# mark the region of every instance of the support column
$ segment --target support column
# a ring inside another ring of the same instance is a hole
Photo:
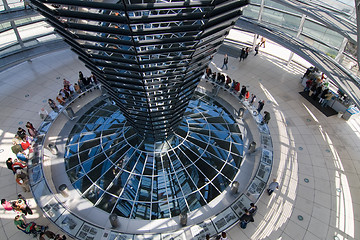
[[[260,8],[258,17],[258,21],[260,24],[262,20],[262,16],[264,7],[264,1],[266,0],[262,0],[260,6]],[[253,44],[252,45],[252,49],[254,49],[255,48],[258,37],[258,34],[254,34]]]
[[[15,34],[20,46],[21,46],[22,49],[24,46],[24,44],[21,38],[16,26],[14,21],[10,21],[11,26]]]
[[[296,38],[299,38],[302,32],[303,27],[304,25],[304,23],[306,19],[306,15],[302,14],[302,16],[299,26],[297,33]],[[290,65],[291,62],[293,58],[294,54],[295,53],[291,52],[289,58],[287,62],[287,66]]]
[[[335,57],[335,61],[337,61],[338,63],[342,63],[341,62],[343,59],[344,54],[343,53],[345,49],[348,42],[348,39],[346,38],[344,38],[343,41],[340,46],[337,56]]]

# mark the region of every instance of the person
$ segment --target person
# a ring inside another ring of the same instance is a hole
[[[46,111],[45,108],[41,108],[40,112],[39,110],[39,115],[42,120],[44,120],[48,115],[47,109]]]
[[[242,48],[240,54],[240,58],[239,56],[240,60],[238,61],[245,60],[246,51],[245,48]]]
[[[210,235],[208,234],[206,234],[206,240],[210,240]]]
[[[41,232],[39,236],[39,240],[54,239],[56,238],[55,232],[54,234],[52,231],[46,230],[48,231]]]
[[[239,92],[240,90],[240,83],[238,82],[236,82],[235,88],[234,88],[236,92]]]
[[[220,240],[228,240],[227,235],[225,232],[222,232],[221,235]]]
[[[268,123],[270,119],[270,113],[266,111],[264,111],[264,114],[263,119],[261,123],[262,124],[268,124]]]
[[[64,99],[61,93],[59,93],[57,97],[56,98],[56,99],[59,103],[60,105],[64,105],[65,103]]]
[[[62,235],[58,234],[56,235],[54,240],[66,240],[67,239],[65,235]]]
[[[212,71],[210,67],[207,67],[206,70],[206,76],[209,78],[212,73]]]
[[[258,54],[259,48],[260,43],[259,43],[255,46],[255,50],[254,48],[255,52],[254,56],[256,56]]]
[[[264,106],[264,100],[261,101],[261,99],[258,103],[258,105],[257,112],[260,113]]]
[[[309,91],[311,86],[312,86],[313,81],[311,80],[313,79],[310,79],[306,81],[306,85],[304,89],[304,92]]]
[[[23,188],[24,192],[30,192],[30,190],[28,182],[28,177],[26,173],[22,170],[17,170],[15,174],[15,179],[18,184]]]
[[[15,215],[14,222],[15,226],[20,230],[26,233],[34,233],[36,236],[38,232],[43,232],[47,230],[49,228],[46,226],[37,225],[35,222],[26,223],[25,219],[19,215],[17,215],[16,217]]]
[[[309,92],[309,97],[311,97],[312,96],[315,91],[316,93],[317,83],[315,82],[313,82]]]
[[[65,87],[70,86],[70,82],[64,78],[63,81],[64,88]]]
[[[307,70],[302,77],[302,79],[305,77],[309,76],[309,74],[313,72],[314,68],[315,67],[310,66],[312,67],[307,68]]]
[[[14,159],[12,162],[12,168],[13,174],[16,174],[17,170],[22,170],[27,167],[27,163],[18,159]],[[13,159],[11,158],[10,158],[11,160]]]
[[[318,84],[316,89],[312,96],[313,101],[314,100],[317,100],[319,95],[321,94],[322,90],[322,85],[320,84]]]
[[[250,207],[248,211],[249,211],[249,213],[253,216],[255,216],[258,209],[258,208],[254,203],[250,203]]]
[[[70,96],[72,96],[76,91],[73,85],[71,84],[67,87],[67,91],[70,92]]]
[[[245,213],[240,217],[240,226],[243,230],[244,229],[246,228],[248,223],[250,222],[254,222],[253,216],[251,214],[247,209],[244,209]]]
[[[48,98],[48,103],[51,108],[52,109],[56,112],[60,111],[59,110],[54,101],[55,100],[49,99]]]
[[[32,123],[28,121],[26,124],[26,127],[28,130],[29,135],[34,138],[37,136],[37,131],[34,127]]]
[[[83,79],[85,79],[82,72],[80,70],[79,73],[79,80],[83,81]]]
[[[24,139],[26,136],[26,132],[23,128],[19,127],[18,126],[17,136],[18,134],[19,138]]]
[[[267,190],[268,194],[269,195],[270,195],[277,189],[279,189],[279,183],[275,180],[277,179],[273,179],[273,180],[272,184],[271,182]]]
[[[259,47],[261,47],[263,44],[264,49],[265,47],[265,45],[266,39],[263,37],[262,36]]]
[[[245,101],[248,101],[250,96],[250,95],[249,91],[246,91],[245,97]]]
[[[225,65],[226,69],[227,71],[228,69],[228,64],[227,66],[228,62],[228,55],[226,54],[224,55],[223,66],[220,68],[223,69]]]
[[[6,211],[11,211],[13,210],[11,202],[10,202],[5,199],[1,199],[1,204]]]
[[[322,107],[326,107],[329,101],[332,99],[333,95],[331,92],[328,92],[325,96],[323,102],[321,104]]]
[[[325,96],[329,93],[329,89],[327,88],[325,89],[324,89],[320,96],[319,103],[322,104],[322,103],[325,99],[326,97]]]
[[[96,76],[93,74],[90,75],[90,76],[94,85],[98,85],[98,82]]]
[[[30,207],[27,205],[26,200],[25,200],[22,198],[18,198],[17,200],[12,202],[12,206],[16,211],[20,211],[24,214],[26,215],[28,214],[32,215],[33,213]]]
[[[256,99],[256,95],[255,94],[251,94],[251,98],[250,102],[249,102],[251,106],[253,105]]]
[[[243,85],[240,92],[240,99],[243,99],[247,91],[247,90],[245,85]]]
[[[248,56],[250,51],[250,48],[248,47],[246,47],[245,52],[245,60]]]
[[[228,75],[226,78],[226,86],[224,87],[229,88],[230,88],[231,83],[232,81],[230,77]]]
[[[77,84],[79,83],[75,83],[74,86],[75,91],[79,94],[81,93],[81,89],[79,85]]]
[[[11,170],[12,171],[13,171],[12,166],[13,165],[12,158],[8,158],[6,161],[7,168]],[[15,175],[15,172],[14,173]]]

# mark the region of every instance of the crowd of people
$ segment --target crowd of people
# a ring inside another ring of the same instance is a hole
[[[52,99],[48,99],[48,103],[51,109],[55,111],[56,112],[70,100],[75,96],[84,92],[89,88],[92,92],[91,87],[99,85],[98,84],[98,82],[95,76],[95,75],[92,74],[88,77],[84,77],[83,73],[79,70],[79,77],[77,82],[73,84],[72,84],[67,80],[64,77],[63,82],[63,88],[59,90],[57,97],[56,95],[56,100],[58,104]],[[39,111],[40,116],[44,119],[48,113],[47,112],[43,107],[40,112]],[[80,95],[79,98],[81,97]]]
[[[34,149],[33,148],[35,142],[38,135],[38,132],[31,122],[27,122],[25,126],[26,130],[22,127],[18,127],[16,134],[12,141],[11,151],[16,155],[16,158],[9,157],[6,161],[7,168],[13,172],[16,183],[23,189],[24,192],[30,192],[29,179],[27,168],[28,162],[33,156]],[[1,204],[6,211],[16,212],[17,214],[14,219],[14,223],[17,228],[27,234],[39,235],[41,240],[50,239],[62,240],[67,238],[66,236],[60,235],[56,235],[50,231],[48,231],[46,227],[38,225],[34,222],[27,222],[25,216],[34,214],[27,201],[21,194],[19,194],[17,199],[8,201],[5,199],[1,199]],[[95,76],[85,77],[81,71],[79,71],[79,79],[74,85],[65,79],[63,79],[63,88],[59,90],[59,92],[56,98],[57,104],[53,99],[48,99],[48,103],[51,109],[58,112],[61,106],[65,105],[67,101],[72,99],[72,97],[82,93],[91,88],[98,85],[98,83]],[[47,117],[48,113],[45,108],[41,108],[40,115],[41,119],[45,119]]]
[[[329,102],[334,96],[334,94],[330,91],[329,87],[329,83],[326,81],[326,77],[324,73],[321,74],[321,77],[317,77],[316,74],[312,74],[318,71],[317,70],[316,68],[309,68],[307,70],[302,78],[308,78],[307,82],[306,80],[306,85],[304,89],[304,92],[308,92],[309,96],[310,97],[314,100],[319,102],[322,107],[327,107],[327,106]]]
[[[205,78],[216,83],[219,85],[215,85],[213,92],[214,96],[216,96],[221,86],[223,86],[238,97],[241,101],[245,101],[249,103],[250,107],[254,105],[256,101],[256,95],[254,94],[250,94],[249,90],[248,89],[245,85],[241,86],[240,87],[240,82],[239,82],[234,79],[230,79],[232,78],[228,75],[221,72],[216,73],[214,70],[214,72],[208,67],[205,71]],[[258,114],[260,114],[263,109],[265,104],[265,100],[259,100],[257,105],[256,112]],[[270,119],[270,113],[266,111],[265,110],[263,120],[260,124],[268,124]]]

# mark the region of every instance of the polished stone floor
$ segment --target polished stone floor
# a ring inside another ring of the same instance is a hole
[[[359,117],[346,121],[335,116],[326,117],[297,93],[303,89],[299,81],[305,69],[294,65],[286,66],[286,62],[261,52],[256,56],[250,55],[244,63],[235,58],[229,57],[229,69],[223,71],[249,88],[250,92],[257,95],[257,100],[265,100],[264,110],[270,112],[271,118],[269,125],[274,147],[274,162],[272,178],[277,178],[281,188],[271,196],[263,195],[257,205],[259,209],[254,223],[249,223],[247,229],[242,229],[237,225],[228,231],[229,239],[235,240],[240,239],[308,239],[312,240],[323,239],[360,239],[360,217],[360,162],[359,158],[360,148],[360,121]],[[0,73],[0,105],[1,109],[0,120],[0,157],[1,164],[0,173],[1,181],[0,186],[1,198],[12,200],[16,198],[17,193],[21,193],[28,198],[35,213],[27,218],[42,224],[49,224],[51,231],[59,231],[46,220],[29,193],[23,193],[21,188],[16,184],[11,171],[6,168],[5,162],[8,157],[14,157],[11,151],[11,141],[18,127],[30,121],[37,127],[41,122],[38,112],[43,107],[49,108],[46,102],[48,98],[55,98],[64,77],[71,82],[77,81],[78,71],[82,70],[85,76],[90,74],[74,54],[67,50],[34,59]],[[32,239],[30,236],[18,231],[13,223],[14,212],[5,212],[1,207],[0,212],[0,239]],[[218,53],[210,66],[216,71],[221,70],[223,55]],[[267,44],[267,48],[271,48],[272,44]]]

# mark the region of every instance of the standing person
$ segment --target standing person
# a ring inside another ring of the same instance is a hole
[[[15,179],[18,184],[23,188],[24,192],[30,192],[30,190],[28,182],[28,177],[26,173],[22,170],[17,170],[15,174]]]
[[[329,93],[326,94],[324,99],[322,103],[321,104],[322,107],[326,107],[328,102],[332,99],[333,95],[330,91]]]
[[[57,107],[55,102],[53,101],[55,100],[49,99],[48,98],[48,103],[51,108],[52,109],[56,112],[60,111],[59,110],[58,107]]]
[[[225,65],[226,69],[227,71],[228,69],[228,64],[227,66],[228,62],[228,55],[226,54],[224,55],[223,66],[220,68],[223,69]]]
[[[82,72],[80,70],[79,72],[79,80],[83,81],[84,77]]]
[[[264,111],[264,114],[263,119],[261,123],[262,124],[268,124],[268,123],[270,119],[270,113],[266,111]]]
[[[266,39],[263,37],[262,36],[259,47],[261,47],[263,44],[264,49],[265,47],[265,45]]]
[[[34,138],[36,137],[38,133],[37,134],[37,130],[36,130],[31,122],[27,122],[26,125],[26,127],[28,130],[29,135]]]
[[[245,60],[247,58],[250,51],[250,48],[248,47],[246,47],[245,52]]]
[[[275,180],[277,179],[273,179],[273,180],[272,184],[271,182],[267,190],[268,194],[269,195],[270,195],[277,189],[279,189],[279,183]]]
[[[46,111],[45,108],[41,108],[40,112],[39,110],[39,115],[42,120],[44,120],[48,115],[47,109]]]
[[[248,211],[249,211],[249,213],[253,216],[255,216],[258,209],[258,208],[254,203],[250,203],[250,207]]]
[[[242,48],[240,54],[240,60],[239,60],[241,63],[241,60],[245,60],[246,51],[245,48]]]
[[[240,92],[240,99],[243,99],[247,91],[247,90],[245,85],[243,85]]]
[[[236,82],[235,88],[234,88],[236,92],[239,92],[240,90],[240,83],[238,82]]]
[[[261,101],[261,99],[258,103],[258,106],[257,111],[260,115],[260,113],[264,106],[264,100]]]
[[[245,213],[240,217],[240,226],[243,230],[244,229],[246,228],[248,223],[250,222],[254,222],[254,220],[250,212],[246,209],[244,209]]]
[[[310,79],[306,81],[306,85],[304,89],[304,92],[309,91],[311,86],[312,86],[313,81]]]
[[[254,56],[256,56],[258,54],[259,48],[260,43],[259,43],[255,46],[255,50],[254,48],[255,52]]]
[[[248,101],[250,96],[250,95],[249,91],[246,91],[245,97],[245,101]]]
[[[256,95],[255,94],[251,94],[250,102],[249,102],[251,106],[253,105],[256,99]]]

